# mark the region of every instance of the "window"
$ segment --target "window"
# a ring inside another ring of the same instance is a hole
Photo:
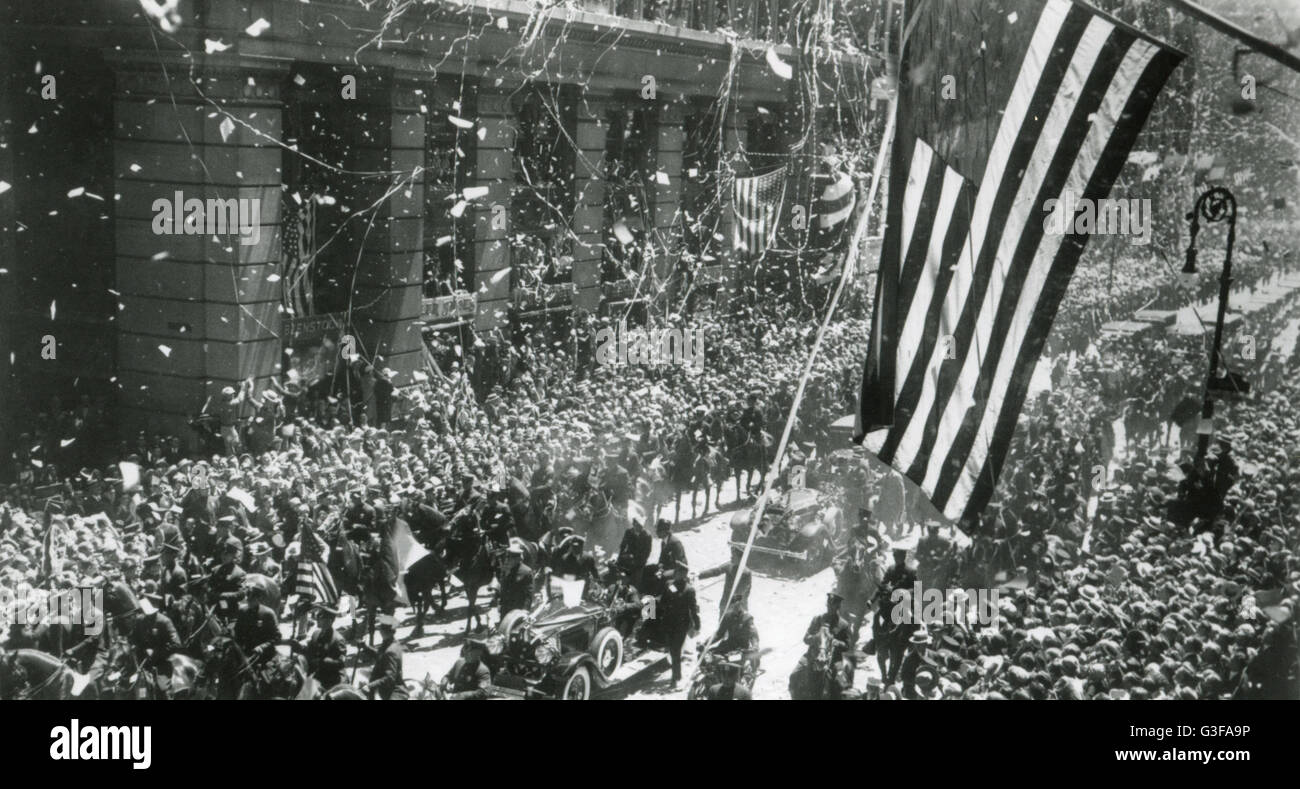
[[[604,231],[605,235],[602,263],[602,282],[611,282],[625,279],[633,272],[641,273],[654,227],[654,206],[657,129],[655,109],[630,100],[612,107],[606,115],[607,133],[603,164],[605,177]]]
[[[536,287],[541,284],[569,283],[572,278],[572,235],[570,229],[574,207],[574,185],[575,155],[573,142],[576,125],[576,95],[571,89],[547,85],[533,85],[526,88],[518,108],[513,161],[515,182],[512,190],[511,213],[513,236],[511,240],[512,289]]]
[[[455,215],[461,192],[472,183],[477,138],[473,130],[466,130],[448,121],[449,116],[475,117],[473,90],[462,82],[458,85],[436,85],[428,107],[425,130],[424,173],[425,226],[424,231],[424,296],[429,297],[449,296],[458,291],[474,292],[474,207],[462,205],[459,217]]]

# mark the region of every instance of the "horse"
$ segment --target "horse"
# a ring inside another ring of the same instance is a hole
[[[60,659],[46,652],[35,649],[19,649],[10,651],[0,650],[0,699],[65,700],[74,697],[74,686],[78,684],[79,676],[65,665]]]
[[[680,521],[680,493],[690,492],[691,519],[697,518],[696,496],[702,490],[704,494],[704,514],[708,513],[711,478],[711,470],[707,453],[700,453],[691,440],[684,436],[677,442],[670,466],[672,470],[670,476],[674,484],[675,513],[674,522]]]
[[[415,609],[416,625],[411,637],[418,638],[424,635],[423,625],[425,613],[433,600],[433,589],[437,587],[440,600],[437,610],[441,613],[446,611],[448,597],[446,585],[450,575],[445,555],[441,550],[433,550],[413,563],[404,573],[404,581],[410,602]]]
[[[226,628],[219,618],[215,615],[215,607],[206,607],[195,595],[187,595],[173,602],[168,613],[174,623],[181,640],[182,652],[193,657],[203,656],[205,646],[218,636],[225,634]]]
[[[754,489],[753,476],[756,471],[759,476],[759,487],[764,484],[767,471],[766,460],[770,443],[770,435],[765,432],[758,436],[751,434],[738,424],[733,424],[727,429],[726,438],[728,459],[736,481],[738,498],[746,492]],[[744,475],[744,485],[742,486],[742,475]]]
[[[472,622],[477,622],[479,627],[484,625],[476,607],[478,590],[492,581],[495,574],[495,563],[490,541],[484,532],[475,523],[464,523],[453,529],[447,543],[446,563],[454,577],[461,583],[467,599],[468,607],[466,623],[466,633],[470,632]]]

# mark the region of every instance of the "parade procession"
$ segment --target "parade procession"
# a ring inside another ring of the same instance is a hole
[[[0,28],[0,699],[271,700],[1097,700],[1300,699],[1300,5],[1282,0],[157,0],[13,1]]]

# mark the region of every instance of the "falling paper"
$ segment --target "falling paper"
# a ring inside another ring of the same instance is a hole
[[[71,190],[67,192],[67,197],[72,198],[80,196],[85,193],[85,187],[78,187]]]
[[[669,177],[667,173],[663,171],[656,171],[656,181],[661,185],[665,186],[669,186],[670,182]]]
[[[5,181],[0,180],[0,194],[7,192],[11,188],[11,184]]]
[[[621,218],[614,224],[613,229],[615,236],[621,244],[626,245],[633,243],[634,237],[627,225]]]
[[[136,463],[125,461],[118,464],[122,480],[122,488],[124,492],[130,492],[139,486],[140,480],[140,467]]]
[[[225,117],[219,125],[219,129],[223,142],[225,142],[235,130],[235,125],[230,117]]]
[[[469,187],[462,191],[462,195],[465,200],[473,200],[485,197],[489,194],[489,187],[483,186],[478,186],[474,187]]]
[[[455,116],[449,115],[448,119],[451,123],[459,128],[466,129],[474,128],[474,122]]]
[[[793,70],[790,65],[781,60],[773,48],[768,48],[766,55],[766,60],[769,66],[778,77],[788,80],[793,77]]]
[[[497,27],[502,30],[507,31],[509,30],[509,23],[506,17],[502,16],[497,18],[496,23]]]
[[[451,209],[450,213],[452,217],[458,218],[462,216],[468,204],[465,200],[458,201]]]
[[[223,51],[228,50],[230,46],[218,40],[209,39],[205,39],[205,53],[210,54]]]
[[[50,317],[53,321],[56,317],[56,301],[52,301],[50,305]]]
[[[263,18],[260,18],[249,26],[244,32],[248,35],[254,37],[258,36],[270,27],[270,23]]]
[[[160,344],[158,347],[165,357],[170,357],[171,350],[173,349],[168,346]]]

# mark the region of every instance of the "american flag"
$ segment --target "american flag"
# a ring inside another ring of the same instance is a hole
[[[885,235],[869,351],[864,374],[858,432],[888,428],[877,455],[912,479],[945,517],[970,524],[993,494],[1034,369],[1087,237],[1047,232],[1045,201],[1070,195],[1096,200],[1107,196],[1160,89],[1184,55],[1080,2],[1061,0],[971,0],[957,4],[931,1],[918,6],[903,53]],[[940,96],[946,85],[956,89],[956,98]]]
[[[321,604],[333,606],[339,598],[337,588],[327,565],[329,546],[309,527],[304,529],[301,540],[300,553],[296,566],[295,591],[301,598],[310,598]]]
[[[733,248],[752,258],[761,257],[771,242],[778,224],[786,181],[786,168],[784,167],[762,175],[734,178],[733,195],[734,226],[733,239]]]
[[[313,306],[313,292],[310,271],[310,267],[315,255],[315,243],[316,201],[311,198],[304,199],[295,191],[284,202],[282,253],[285,262],[282,276],[284,305],[293,315],[300,316],[312,314]]]

